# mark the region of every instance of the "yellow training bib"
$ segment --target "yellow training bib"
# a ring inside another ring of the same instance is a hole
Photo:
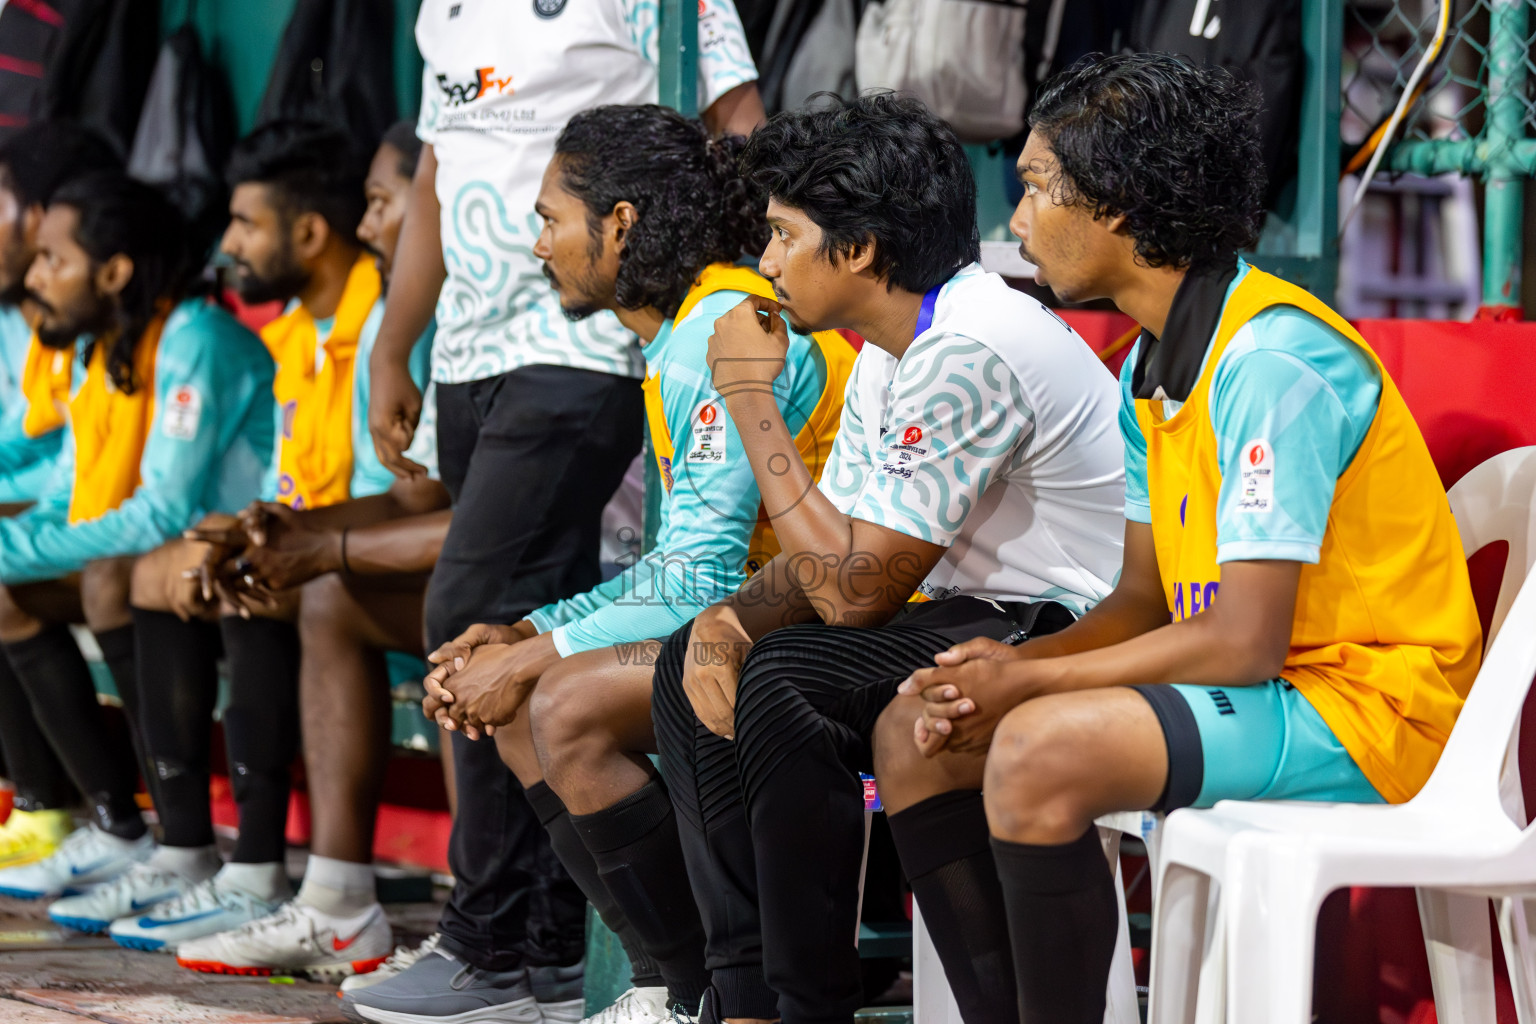
[[[335,314],[333,328],[323,347],[325,356],[317,371],[318,332],[313,316],[300,304],[262,329],[261,336],[276,364],[273,388],[282,416],[278,445],[278,500],[295,508],[321,507],[349,499],[353,465],[352,430],[353,377],[358,338],[381,293],[381,281],[372,257],[363,253],[353,266]]]
[[[1217,561],[1217,505],[1222,476],[1209,404],[1212,377],[1222,352],[1241,327],[1263,311],[1279,304],[1295,306],[1336,330],[1367,353],[1382,375],[1382,391],[1377,413],[1360,448],[1337,482],[1317,565],[1302,565],[1289,652],[1282,673],[1312,704],[1374,787],[1389,801],[1402,802],[1417,792],[1432,772],[1478,669],[1482,636],[1459,537],[1445,493],[1420,432],[1395,385],[1363,338],[1333,311],[1302,289],[1251,268],[1226,304],[1201,375],[1187,401],[1172,417],[1164,419],[1160,401],[1136,400],[1136,416],[1148,446],[1148,478],[1156,552],[1168,607],[1176,619],[1198,613],[1217,599],[1222,570]]]

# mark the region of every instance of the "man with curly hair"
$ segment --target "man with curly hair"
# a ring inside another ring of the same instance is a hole
[[[615,899],[654,949],[691,927],[694,906],[702,911],[709,976],[699,1021],[851,1021],[863,998],[855,936],[865,804],[855,768],[869,769],[869,733],[900,679],[963,639],[1057,629],[1109,592],[1119,558],[1122,480],[1113,379],[1082,340],[1045,308],[979,267],[974,182],[963,151],[950,128],[913,100],[877,93],[849,103],[779,114],[754,133],[742,155],[745,181],[766,193],[770,236],[758,264],[775,297],[755,295],[716,318],[706,356],[732,432],[754,473],[781,550],[742,586],[720,596],[659,646],[643,748],[594,737],[576,700],[534,706],[534,728],[546,781],[563,798]],[[765,388],[793,335],[798,330],[850,328],[866,339],[850,377],[841,423],[820,480],[793,445],[795,427]],[[660,777],[634,756],[644,749],[660,750]]]
[[[627,571],[585,593],[541,606],[511,625],[476,625],[429,657],[440,666],[428,680],[427,712],[471,738],[493,731],[503,759],[522,783],[562,862],[631,953],[634,986],[599,1020],[634,1023],[669,1020],[669,1002],[696,1008],[706,985],[702,928],[684,876],[663,902],[683,918],[622,912],[600,866],[601,841],[581,816],[601,809],[610,795],[646,789],[657,773],[642,753],[656,750],[651,728],[651,680],[660,638],[733,590],[779,552],[744,442],[706,368],[709,339],[724,315],[752,296],[770,297],[770,283],[735,261],[767,243],[766,196],[742,178],[737,164],[742,138],[711,139],[704,125],[658,105],[600,107],[572,117],[557,141],[535,205],[545,227],[533,247],[568,317],[576,321],[608,309],[642,340],[647,367],[644,389],[653,452],[664,490],[655,548]],[[790,431],[795,459],[819,469],[832,447],[855,350],[840,334],[783,329],[782,355],[759,379],[764,399]],[[355,997],[362,1015],[406,1009],[371,990]],[[561,753],[555,764],[535,753],[535,738],[541,750]]]
[[[1478,668],[1481,636],[1456,527],[1424,441],[1393,383],[1360,335],[1326,305],[1236,256],[1256,242],[1264,192],[1256,90],[1218,69],[1198,68],[1175,56],[1142,54],[1084,61],[1048,84],[1037,99],[1018,171],[1025,192],[1010,224],[1040,281],[1065,300],[1110,299],[1144,328],[1121,376],[1120,422],[1126,469],[1124,563],[1116,590],[1070,628],[1013,648],[980,638],[946,651],[904,683],[876,731],[877,771],[902,859],[967,1021],[1099,1022],[1118,925],[1114,882],[1092,822],[1110,811],[1209,806],[1221,798],[1394,802],[1408,800],[1430,776]]]

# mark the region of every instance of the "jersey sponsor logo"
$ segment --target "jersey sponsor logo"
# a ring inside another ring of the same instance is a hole
[[[514,76],[497,77],[495,66],[475,68],[474,77],[466,82],[452,82],[446,74],[437,74],[436,79],[447,106],[463,106],[489,94],[506,95],[516,92],[510,88]]]
[[[184,384],[174,389],[169,396],[161,421],[162,433],[168,438],[187,441],[194,440],[198,433],[203,403],[200,391],[190,384]]]
[[[724,464],[727,456],[727,437],[726,426],[718,403],[713,400],[705,400],[696,407],[692,419],[692,440],[684,461],[689,464]]]
[[[1240,483],[1238,501],[1238,511],[1245,514],[1268,514],[1274,509],[1274,467],[1275,459],[1272,447],[1266,439],[1254,439],[1244,444],[1240,460]]]
[[[558,16],[565,8],[567,0],[533,0],[533,8],[536,15],[545,19],[552,19]]]
[[[896,430],[882,428],[882,440],[888,435],[900,438],[899,442],[889,444],[885,452],[885,458],[879,469],[881,474],[909,481],[913,476],[913,463],[926,457],[930,451],[925,442],[925,434],[921,425],[911,424]]]
[[[658,459],[663,485],[666,492],[670,493],[674,485],[674,478],[672,470],[672,458],[661,455]]]
[[[281,435],[283,440],[288,441],[293,440],[297,401],[291,400],[283,403],[282,408]]]

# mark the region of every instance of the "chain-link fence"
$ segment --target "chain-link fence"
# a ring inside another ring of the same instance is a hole
[[[1536,67],[1532,60],[1536,0],[1350,0],[1346,4],[1341,73],[1342,95],[1340,130],[1346,169],[1360,171],[1378,145],[1390,145],[1380,169],[1429,175],[1458,173],[1479,178],[1485,185],[1483,245],[1483,303],[1486,308],[1512,309],[1519,301],[1524,180],[1536,174]],[[1405,94],[1410,100],[1400,125],[1387,139],[1390,118]]]
[[[1343,95],[1341,133],[1346,150],[1361,143],[1391,114],[1436,34],[1441,13],[1439,0],[1359,0],[1346,5],[1342,61]],[[1474,138],[1482,130],[1488,61],[1489,0],[1457,0],[1452,4],[1443,51],[1420,88],[1420,97],[1407,114],[1397,138]],[[1536,123],[1536,109],[1526,95],[1526,124]]]

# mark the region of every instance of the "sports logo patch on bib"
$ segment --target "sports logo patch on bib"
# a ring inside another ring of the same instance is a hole
[[[203,403],[199,390],[191,385],[181,385],[173,390],[169,396],[161,418],[162,433],[170,439],[190,441],[197,437]]]
[[[1274,453],[1268,440],[1256,439],[1245,443],[1240,458],[1240,491],[1238,499],[1238,511],[1248,514],[1267,514],[1274,509]]]
[[[690,464],[720,464],[725,461],[727,453],[727,436],[724,409],[718,401],[705,400],[694,409],[691,419],[692,440],[685,460]]]

